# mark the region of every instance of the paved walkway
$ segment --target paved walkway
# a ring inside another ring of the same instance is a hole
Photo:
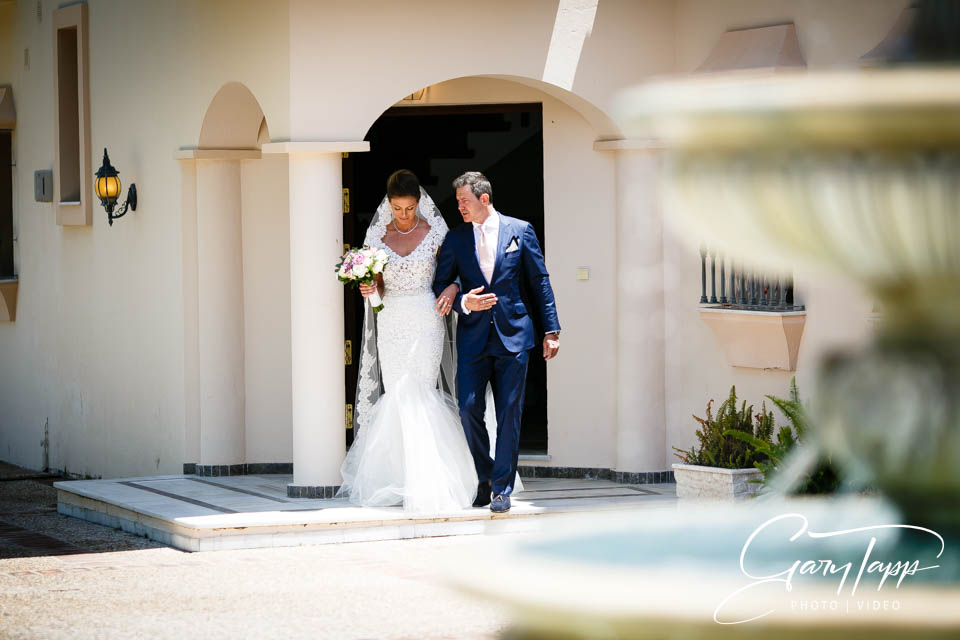
[[[199,551],[397,539],[466,534],[530,531],[531,517],[594,511],[658,507],[671,509],[676,503],[675,484],[621,485],[606,480],[526,479],[524,491],[516,496],[510,513],[496,516],[487,509],[464,509],[446,513],[412,514],[397,507],[379,509],[354,507],[342,499],[319,500],[286,498],[286,486],[292,479],[290,475],[238,476],[212,478],[180,475],[119,479],[57,482],[59,513],[135,533],[183,550]]]
[[[481,536],[463,536],[336,545],[222,551],[202,554],[188,553],[53,512],[49,517],[61,520],[59,536],[67,532],[77,543],[77,529],[91,528],[128,539],[128,550],[12,558],[0,557],[0,638],[7,640],[89,640],[109,638],[178,639],[186,637],[308,639],[419,639],[495,640],[507,629],[511,620],[505,607],[455,592],[443,584],[450,563],[469,563],[486,557]]]
[[[489,521],[526,522],[539,529],[507,536],[460,535],[334,545],[228,550],[200,554],[186,553],[143,537],[57,513],[57,493],[48,477],[25,479],[32,473],[15,471],[6,482],[0,473],[0,519],[11,531],[0,535],[0,637],[16,639],[177,638],[194,635],[245,638],[357,638],[490,640],[519,637],[507,607],[448,589],[450,574],[459,574],[464,567],[498,560],[505,543],[535,540],[561,526],[564,506],[605,513],[620,501],[630,512],[667,514],[675,509],[672,484],[622,488],[608,482],[560,481],[528,481],[531,490],[515,510],[546,508],[551,517],[491,516],[482,509],[468,510]],[[245,488],[259,483],[272,486],[271,496],[285,500],[285,477],[236,477]],[[320,501],[308,511],[346,514],[352,509],[338,501]],[[295,513],[307,501],[291,500],[271,508]],[[218,497],[204,496],[212,504],[223,506]],[[154,479],[146,484],[162,488],[163,481]],[[231,515],[207,510],[208,517]]]

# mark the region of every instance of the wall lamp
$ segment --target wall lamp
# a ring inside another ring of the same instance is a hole
[[[95,174],[96,178],[95,187],[96,193],[108,215],[108,221],[111,227],[114,220],[125,215],[129,208],[135,211],[137,207],[137,193],[135,184],[130,184],[126,200],[115,215],[114,211],[122,188],[117,169],[112,166],[105,147],[102,165]]]

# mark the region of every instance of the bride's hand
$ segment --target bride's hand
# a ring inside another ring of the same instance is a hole
[[[436,309],[440,315],[446,315],[450,313],[455,297],[459,290],[458,284],[454,283],[444,289],[436,301]]]
[[[359,288],[361,295],[366,298],[372,295],[375,291],[376,293],[378,288],[376,284],[368,284],[360,283]]]

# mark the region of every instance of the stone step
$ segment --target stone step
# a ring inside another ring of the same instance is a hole
[[[59,513],[133,533],[187,551],[274,547],[473,534],[522,532],[534,529],[534,518],[600,510],[650,508],[676,508],[675,485],[619,485],[607,480],[524,479],[525,491],[515,496],[510,513],[494,515],[487,508],[471,508],[443,513],[415,514],[398,507],[374,508],[353,506],[343,499],[303,499],[286,497],[286,485],[292,481],[291,475],[232,476],[212,479],[188,475],[56,482]]]

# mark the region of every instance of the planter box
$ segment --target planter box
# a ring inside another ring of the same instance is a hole
[[[737,469],[729,469],[676,463],[672,465],[676,481],[678,498],[693,498],[729,501],[744,499],[757,494],[761,487],[762,473],[755,468]]]

